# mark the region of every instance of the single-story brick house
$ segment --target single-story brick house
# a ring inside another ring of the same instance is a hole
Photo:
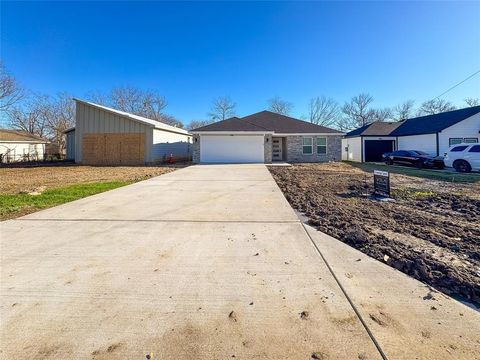
[[[480,136],[480,105],[441,113],[413,118],[398,122],[375,122],[359,128],[347,133],[342,141],[342,160],[354,161],[358,162],[381,161],[383,153],[395,150],[419,150],[435,156],[443,155],[450,146],[461,143],[478,143]]]
[[[211,124],[192,130],[193,138],[193,162],[198,163],[270,163],[274,161],[301,162],[314,162],[337,161],[341,159],[341,139],[344,134],[336,130],[297,119],[268,111],[262,111],[251,115],[240,118],[234,117]]]

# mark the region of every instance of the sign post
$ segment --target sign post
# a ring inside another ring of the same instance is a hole
[[[374,194],[380,196],[386,197],[390,197],[390,179],[389,172],[386,171],[374,170]]]

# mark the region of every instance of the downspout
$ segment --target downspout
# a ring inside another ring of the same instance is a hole
[[[436,135],[436,155],[439,156],[439,132],[437,132]]]

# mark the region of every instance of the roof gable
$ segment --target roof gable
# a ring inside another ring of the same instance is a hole
[[[260,112],[246,116],[242,118],[234,117],[214,123],[192,130],[193,132],[216,131],[228,131],[232,132],[243,131],[272,132],[282,134],[307,133],[319,134],[323,133],[341,134],[340,131],[321,126],[287,116],[268,111],[262,111]]]

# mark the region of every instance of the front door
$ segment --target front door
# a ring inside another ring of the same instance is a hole
[[[283,159],[283,138],[273,138],[272,141],[272,160],[275,161],[282,161]]]

